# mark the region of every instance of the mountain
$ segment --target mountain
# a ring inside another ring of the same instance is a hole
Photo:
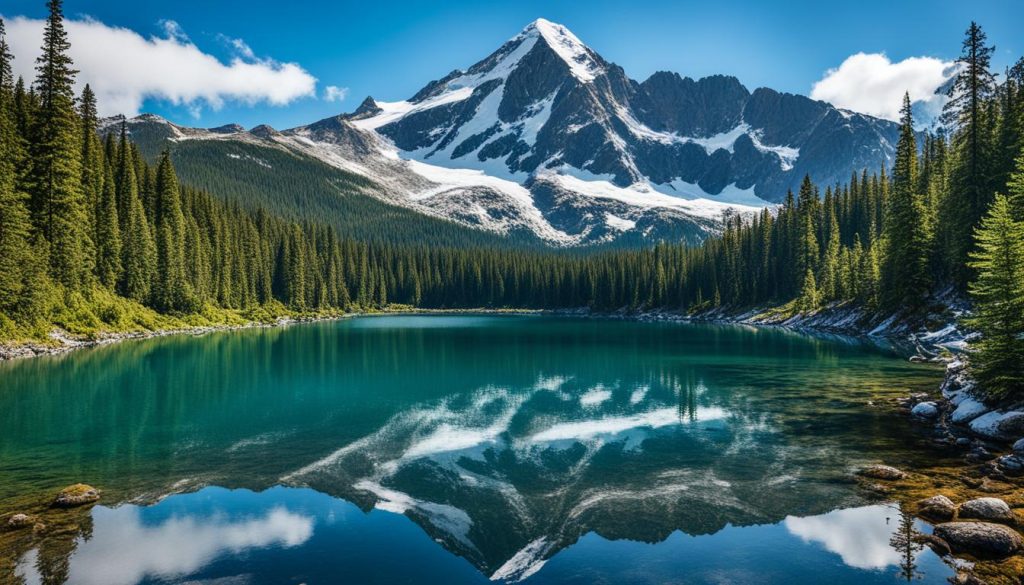
[[[770,203],[778,202],[807,175],[822,184],[845,183],[853,172],[890,163],[899,129],[895,123],[843,110],[806,97],[760,88],[751,92],[734,77],[714,76],[696,80],[662,71],[639,83],[629,78],[622,68],[605,60],[563,26],[540,18],[477,64],[431,82],[405,102],[381,102],[368,97],[354,112],[281,132],[263,125],[248,131],[234,125],[204,131],[174,127],[167,140],[179,146],[199,140],[216,145],[240,165],[255,166],[260,154],[227,152],[238,144],[314,160],[354,178],[352,190],[394,205],[502,235],[536,239],[559,247],[606,243],[645,243],[660,239],[698,242],[719,230],[724,213],[750,214]],[[164,123],[149,118],[143,126]]]

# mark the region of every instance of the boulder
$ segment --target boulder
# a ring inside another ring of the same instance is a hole
[[[100,499],[99,491],[91,486],[84,484],[75,484],[64,489],[58,494],[54,501],[53,506],[67,508],[80,506],[96,502]]]
[[[1001,522],[1015,522],[1015,516],[1005,501],[998,498],[990,497],[980,497],[964,503],[960,506],[959,513],[960,518],[967,518]]]
[[[940,557],[944,557],[951,554],[949,544],[939,537],[929,534],[917,534],[917,540],[927,545],[934,553]]]
[[[34,524],[35,522],[35,518],[26,514],[20,513],[12,515],[7,521],[6,524],[6,528],[13,530],[25,528]]]
[[[957,407],[950,416],[950,421],[959,424],[966,424],[989,411],[989,408],[979,401],[973,398],[967,397],[962,400],[958,403]]]
[[[906,478],[906,473],[887,465],[876,464],[865,467],[857,473],[862,476],[874,479],[878,479],[892,481]]]
[[[983,437],[996,440],[1005,441],[1013,440],[1024,434],[1024,411],[1012,411],[1006,412],[992,411],[978,417],[971,421],[970,426],[971,431]]]
[[[1012,447],[1013,451],[1016,455],[1024,457],[1024,438],[1021,438],[1014,443]]]
[[[1015,477],[1024,474],[1024,457],[1016,455],[1003,455],[997,460],[998,466],[1001,471],[1006,474]]]
[[[958,553],[966,553],[981,559],[1001,559],[1012,555],[1024,550],[1024,538],[1014,530],[1004,525],[981,522],[953,522],[936,525],[933,534],[948,543],[952,551]]]
[[[933,419],[938,417],[940,412],[936,403],[928,401],[929,402],[921,402],[914,406],[911,411],[911,415],[917,418],[926,419]]]
[[[975,463],[980,462],[989,461],[995,458],[995,455],[980,445],[972,448],[965,458],[969,462]]]
[[[956,512],[956,505],[947,497],[943,495],[937,495],[932,497],[918,501],[917,504],[917,514],[922,517],[928,519],[944,521],[952,520]]]

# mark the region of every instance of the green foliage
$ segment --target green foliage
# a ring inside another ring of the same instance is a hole
[[[975,375],[987,391],[996,396],[1024,397],[1024,223],[1015,221],[1007,197],[998,194],[991,208],[975,235],[978,250],[971,254],[971,267],[978,271],[978,279],[970,285],[970,292],[975,302],[975,313],[968,322],[983,334],[981,340],[975,344],[976,353],[972,357]]]
[[[905,94],[901,114],[901,130],[892,177],[892,187],[885,215],[883,234],[886,244],[886,252],[883,273],[882,291],[886,307],[892,310],[918,311],[923,308],[932,284],[929,272],[930,246],[931,239],[923,197],[919,194],[918,151],[913,124],[909,94]]]
[[[88,216],[85,209],[82,182],[81,122],[76,111],[72,89],[75,73],[68,53],[70,48],[64,28],[60,0],[49,0],[50,13],[45,26],[42,53],[37,60],[35,89],[39,97],[39,104],[34,113],[30,139],[30,179],[32,187],[32,209],[38,234],[46,244],[51,277],[70,289],[76,289],[86,284],[89,274]]]

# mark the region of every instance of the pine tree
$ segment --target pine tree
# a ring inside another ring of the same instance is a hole
[[[104,167],[104,178],[100,198],[96,206],[96,274],[101,284],[109,288],[113,289],[119,281],[122,271],[122,245],[116,198],[116,188],[112,166],[107,163]]]
[[[1009,204],[1015,221],[1024,222],[1024,149],[1022,149],[1016,160],[1016,166],[1015,171],[1010,177],[1007,187]]]
[[[976,352],[971,356],[972,368],[983,388],[993,396],[1024,398],[1024,224],[1014,221],[1009,203],[1005,196],[997,195],[989,212],[975,233],[978,249],[971,254],[971,266],[978,271],[978,278],[968,287],[975,304],[974,316],[967,322],[983,334],[979,342],[972,344]]]
[[[800,311],[805,313],[812,312],[818,309],[819,305],[819,294],[815,278],[813,272],[807,268],[805,275],[797,306]]]
[[[928,270],[929,251],[926,214],[922,197],[917,191],[919,187],[917,149],[910,104],[909,94],[905,94],[901,114],[901,127],[892,179],[892,187],[885,216],[886,223],[883,230],[886,246],[882,270],[884,303],[890,309],[918,310],[922,307],[931,285]]]
[[[75,73],[68,52],[70,47],[63,25],[61,0],[49,0],[48,5],[50,11],[44,30],[42,54],[36,62],[38,75],[35,86],[39,96],[39,106],[32,131],[31,176],[33,208],[36,229],[48,246],[50,272],[55,279],[70,290],[81,290],[91,269],[88,263],[88,216],[85,209],[81,184],[81,151],[80,124],[74,105],[73,84]]]
[[[153,305],[162,310],[179,312],[188,310],[194,307],[193,294],[186,275],[184,252],[185,238],[185,220],[181,209],[179,187],[169,152],[165,151],[159,160],[155,188],[155,208],[154,212],[156,241],[156,280],[152,289]]]
[[[842,266],[840,262],[841,251],[840,244],[840,236],[838,223],[833,213],[830,220],[829,238],[822,264],[822,274],[821,297],[823,301],[837,300],[842,292],[840,283]]]
[[[995,79],[988,69],[994,48],[986,45],[986,35],[976,23],[972,22],[966,33],[961,57],[956,61],[962,65],[952,88],[952,99],[945,105],[942,120],[947,126],[954,129],[953,140],[955,159],[950,172],[949,191],[943,210],[943,219],[948,227],[946,234],[946,253],[950,274],[957,283],[964,286],[971,276],[967,261],[972,245],[972,233],[991,201],[988,157],[989,153],[989,139],[985,117],[986,102],[995,92]]]
[[[20,301],[24,299],[30,267],[35,260],[32,256],[29,240],[31,226],[26,205],[26,195],[18,190],[17,179],[17,164],[24,159],[18,134],[14,109],[14,88],[11,65],[12,58],[6,39],[4,24],[0,18],[0,313],[16,313]]]

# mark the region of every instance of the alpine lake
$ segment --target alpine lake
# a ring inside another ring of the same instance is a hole
[[[54,356],[0,363],[0,518],[27,508],[73,483],[84,482],[102,491],[96,505],[46,513],[45,527],[0,534],[0,583],[122,585],[167,583],[222,585],[373,583],[773,583],[802,584],[944,583],[955,572],[927,548],[909,546],[908,530],[929,533],[931,528],[860,485],[852,472],[877,461],[912,470],[941,455],[928,452],[927,433],[880,403],[913,392],[934,392],[942,378],[941,367],[909,362],[899,349],[853,338],[808,335],[780,329],[530,315],[374,316],[374,317],[132,341]]]

